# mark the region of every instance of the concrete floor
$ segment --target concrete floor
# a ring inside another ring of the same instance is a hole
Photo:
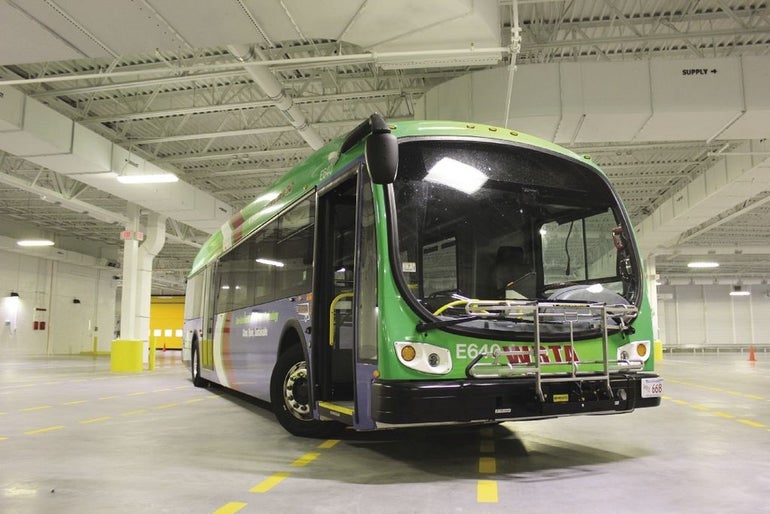
[[[111,374],[108,359],[87,357],[3,359],[0,369],[0,513],[17,513],[343,513],[562,512],[579,513],[753,513],[767,510],[770,481],[770,354],[757,354],[758,362],[750,363],[746,354],[668,355],[658,369],[667,380],[663,406],[618,416],[586,417],[502,424],[493,428],[430,429],[342,434],[339,440],[324,441],[295,438],[282,430],[265,406],[254,405],[218,390],[193,388],[176,352],[159,352],[158,371],[135,374]]]

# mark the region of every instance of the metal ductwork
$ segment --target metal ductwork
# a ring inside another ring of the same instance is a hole
[[[287,120],[312,149],[316,150],[322,147],[324,143],[323,138],[309,124],[304,114],[298,106],[294,104],[292,97],[285,92],[282,85],[267,67],[256,64],[248,64],[258,56],[259,52],[256,48],[246,45],[227,45],[228,50],[235,58],[244,63],[244,68],[255,83],[282,113]]]
[[[12,87],[0,86],[0,149],[104,191],[207,233],[213,233],[230,217],[233,208],[213,196],[182,181],[161,184],[123,185],[115,178],[123,173],[144,174],[163,173],[167,171],[101,136]],[[106,221],[117,221],[111,216],[104,216],[89,207],[88,212],[94,211],[94,217]],[[2,178],[6,183],[11,179]]]

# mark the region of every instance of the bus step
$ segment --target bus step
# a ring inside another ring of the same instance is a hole
[[[353,417],[354,411],[353,406],[353,402],[342,402],[334,403],[322,401],[317,403],[318,409],[322,420],[335,420],[348,425],[353,425]]]

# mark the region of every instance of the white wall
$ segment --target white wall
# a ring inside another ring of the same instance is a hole
[[[78,354],[82,351],[92,351],[96,336],[99,351],[109,351],[113,335],[115,320],[115,298],[116,282],[113,278],[114,271],[53,261],[4,251],[0,251],[0,355],[33,355]],[[36,309],[45,309],[44,314],[47,322],[45,330],[32,330]],[[8,298],[11,291],[19,293],[19,298]],[[76,297],[81,303],[72,303]]]
[[[659,337],[663,342],[665,347],[715,345],[733,345],[738,346],[759,345],[770,345],[770,285],[744,285],[742,289],[751,291],[751,296],[729,296],[732,286],[726,285],[678,285],[676,286],[659,286],[658,293]]]

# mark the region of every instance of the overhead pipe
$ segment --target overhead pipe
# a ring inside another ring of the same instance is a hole
[[[248,61],[253,61],[258,54],[258,50],[251,46],[245,45],[228,45],[227,49],[236,59],[244,64],[244,68],[253,80],[263,91],[289,122],[313,150],[319,149],[324,143],[323,139],[314,128],[310,126],[304,114],[294,102],[292,97],[285,92],[282,85],[267,67],[263,66],[250,65]]]

